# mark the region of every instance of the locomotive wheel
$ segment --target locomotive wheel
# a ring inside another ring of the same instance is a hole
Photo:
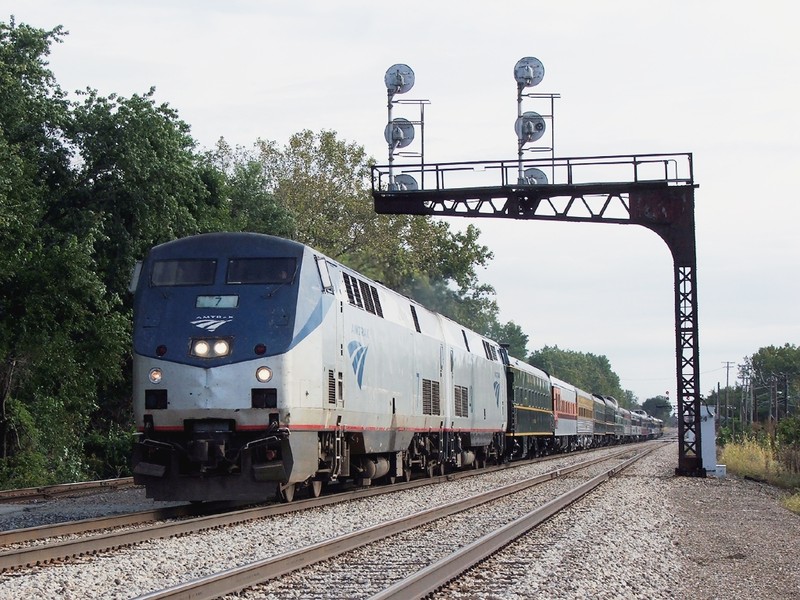
[[[289,484],[280,484],[278,489],[278,493],[280,498],[283,502],[289,503],[293,501],[294,496],[295,492],[295,486],[294,482]]]
[[[436,465],[432,464],[428,464],[427,469],[427,474],[429,478],[432,478],[436,476]]]
[[[313,498],[317,498],[320,496],[322,488],[322,481],[312,480],[310,486],[311,494]]]

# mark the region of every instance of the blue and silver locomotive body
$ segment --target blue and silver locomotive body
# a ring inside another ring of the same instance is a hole
[[[153,498],[197,500],[265,498],[277,489],[290,499],[297,484],[307,484],[317,494],[323,482],[351,478],[366,482],[381,477],[410,477],[411,469],[442,473],[446,465],[460,467],[502,458],[506,420],[504,350],[495,343],[350,270],[303,244],[259,234],[224,233],[195,236],[163,244],[150,251],[135,282],[134,331],[134,412],[139,435],[134,452],[134,477]]]
[[[659,436],[662,422],[619,408],[615,399],[591,395],[507,354],[505,348],[297,242],[260,234],[216,233],[189,237],[153,247],[134,279],[134,411],[138,434],[133,456],[134,478],[152,498],[166,500],[205,500],[264,499],[276,492],[290,500],[299,484],[317,496],[326,482],[353,480],[364,486],[375,479],[409,478],[415,470],[431,475],[482,464]]]

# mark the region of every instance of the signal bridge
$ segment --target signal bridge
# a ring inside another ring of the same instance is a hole
[[[691,153],[553,158],[530,160],[461,162],[432,164],[373,166],[372,171],[372,194],[376,213],[592,222],[641,225],[657,233],[669,246],[674,262],[676,365],[678,401],[679,461],[676,474],[705,477],[701,448],[696,265],[693,164]]]

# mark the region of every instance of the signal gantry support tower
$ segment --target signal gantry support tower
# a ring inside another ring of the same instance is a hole
[[[674,260],[676,360],[679,442],[679,459],[675,474],[704,477],[706,473],[702,460],[697,294],[697,273],[694,212],[694,190],[692,154],[587,157],[522,161],[501,161],[403,165],[401,173],[436,183],[428,189],[402,189],[392,184],[395,176],[388,166],[372,167],[372,194],[376,213],[499,218],[628,224],[642,225],[657,233],[668,244]],[[553,172],[553,183],[542,183],[536,178],[519,178],[519,172],[545,172]]]

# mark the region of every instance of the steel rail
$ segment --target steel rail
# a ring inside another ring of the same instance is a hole
[[[486,535],[453,553],[372,596],[369,600],[408,600],[412,598],[424,598],[455,579],[477,564],[506,547],[510,543],[528,532],[592,491],[615,475],[655,450],[657,446],[653,445],[622,463],[598,475],[525,515]]]
[[[82,492],[115,489],[134,486],[132,477],[122,478],[49,485],[45,486],[14,489],[0,490],[0,503],[9,503],[27,500],[46,499]]]
[[[190,599],[195,600],[210,599],[239,591],[323,561],[366,545],[423,525],[549,481],[598,463],[614,459],[633,450],[628,447],[610,455],[595,458],[573,465],[555,470],[521,481],[428,509],[414,515],[406,516],[356,531],[349,534],[296,550],[280,554],[164,589],[139,596],[136,600],[167,600]]]
[[[49,538],[59,537],[76,534],[84,535],[101,530],[140,524],[154,521],[196,516],[209,514],[215,507],[203,505],[184,505],[91,518],[10,530],[0,532],[0,547],[16,543],[24,543]]]
[[[358,499],[429,485],[442,481],[463,478],[530,463],[515,463],[511,465],[500,465],[485,469],[468,471],[371,488],[358,489],[284,504],[273,504],[242,509],[219,514],[199,516],[176,523],[159,524],[131,531],[105,533],[71,540],[59,541],[46,545],[22,548],[0,552],[0,572],[120,548],[149,540],[166,538],[245,522],[272,516]],[[60,535],[87,534],[97,530],[147,522],[140,514],[155,513],[159,511],[144,511],[144,513],[135,513],[8,531],[0,535],[0,539],[6,544],[31,541]]]
[[[567,455],[553,455],[536,459],[492,466],[484,469],[458,472],[432,478],[417,479],[410,482],[399,482],[389,487],[363,488],[305,500],[298,500],[290,504],[274,504],[227,512],[223,515],[208,515],[214,511],[219,511],[219,502],[194,506],[188,505],[46,525],[0,532],[0,546],[71,535],[82,535],[84,539],[61,542],[55,541],[45,546],[18,549],[0,552],[0,572],[77,556],[96,553],[134,544],[147,539],[157,539],[254,520],[280,514],[324,506],[338,502],[370,497],[375,495],[416,488],[446,480],[453,480],[565,457]],[[148,533],[143,536],[122,532],[112,532],[102,535],[92,533],[102,530],[182,517],[193,517],[182,522],[176,531],[166,525],[162,527],[156,526],[139,531]],[[194,524],[195,529],[184,529],[185,524]]]

